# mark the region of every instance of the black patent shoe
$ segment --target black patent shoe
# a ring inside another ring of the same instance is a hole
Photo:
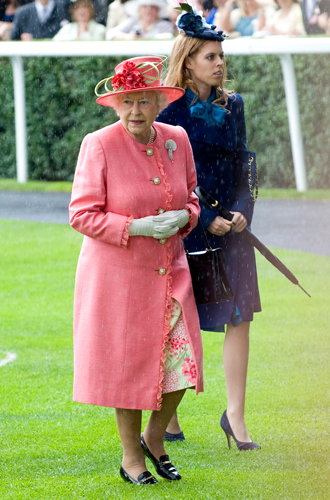
[[[225,433],[226,435],[229,449],[231,448],[231,444],[230,440],[232,436],[237,446],[238,450],[243,451],[245,451],[255,449],[259,449],[262,447],[253,441],[249,442],[241,442],[237,440],[233,432],[227,417],[226,410],[225,410],[221,418],[220,423],[221,427]]]
[[[157,473],[162,477],[171,481],[176,480],[180,480],[181,476],[180,474],[171,462],[168,455],[163,455],[157,460],[150,451],[146,444],[142,433],[141,435],[141,443],[144,454],[152,461],[155,467]]]
[[[137,485],[158,484],[158,482],[154,476],[148,471],[143,472],[138,476],[137,481],[133,478],[124,470],[122,466],[120,468],[120,474],[123,480]]]

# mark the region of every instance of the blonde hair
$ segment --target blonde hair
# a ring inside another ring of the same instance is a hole
[[[188,87],[199,97],[199,92],[197,86],[191,78],[190,70],[186,66],[186,61],[188,57],[194,58],[206,44],[211,41],[191,37],[185,34],[179,34],[174,44],[170,58],[170,63],[165,82],[165,86],[173,86],[180,87],[184,89]],[[216,99],[213,103],[225,108],[228,101],[228,96],[233,94],[233,92],[225,89],[224,85],[227,80],[226,64],[224,59],[223,74],[219,87],[215,87],[216,93]]]

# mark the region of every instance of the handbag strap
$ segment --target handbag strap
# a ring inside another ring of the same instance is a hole
[[[207,192],[200,186],[195,187],[195,192],[199,199],[199,200],[203,206],[209,210],[216,212],[222,217],[227,220],[231,221],[233,217],[233,215],[230,211],[226,209],[216,200]]]
[[[212,251],[212,248],[207,238],[206,232],[202,223],[200,217],[198,217],[198,226],[200,229],[202,233],[203,238],[205,243],[205,247],[207,251]],[[186,247],[185,247],[184,240],[182,240],[184,248],[186,253],[188,253],[188,251]]]
[[[212,248],[207,237],[206,232],[199,216],[198,221],[198,225],[200,228],[201,229],[203,238],[206,246],[206,250],[212,250]]]

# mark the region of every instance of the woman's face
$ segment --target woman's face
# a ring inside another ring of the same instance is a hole
[[[158,18],[158,16],[159,8],[155,6],[149,5],[142,5],[139,9],[139,18],[148,24],[153,24]]]
[[[199,89],[212,86],[219,87],[223,74],[224,55],[221,44],[220,42],[212,41],[203,46],[201,50],[193,57],[188,57],[186,63],[186,67],[190,70],[191,78]]]
[[[159,112],[159,107],[157,103],[157,98],[155,93],[151,91],[149,92],[141,91],[143,92],[137,92],[124,94],[120,97],[117,112],[124,127],[130,136],[139,142],[144,142],[149,139],[150,133],[150,129]]]
[[[89,7],[84,5],[79,5],[74,9],[73,16],[75,22],[89,22],[91,19],[91,13]]]

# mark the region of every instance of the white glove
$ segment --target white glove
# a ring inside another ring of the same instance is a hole
[[[132,219],[132,224],[127,227],[129,231],[131,236],[147,236],[152,237],[156,239],[160,239],[167,238],[175,234],[179,231],[178,221],[178,217],[171,217],[167,220],[159,219],[163,214],[155,216],[148,216],[143,218],[137,219]]]
[[[189,213],[186,209],[182,209],[180,210],[174,210],[165,212],[157,216],[159,221],[166,221],[170,222],[173,218],[173,217],[177,219],[178,221],[177,226],[180,228],[184,228],[182,227],[186,226],[189,221]]]

